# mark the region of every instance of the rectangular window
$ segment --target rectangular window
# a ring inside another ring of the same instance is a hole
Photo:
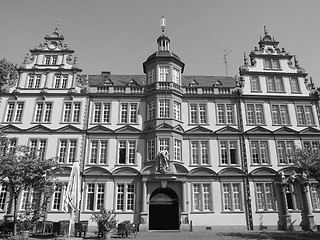
[[[266,77],[267,81],[267,91],[270,92],[284,92],[284,88],[283,81],[281,77]]]
[[[259,78],[258,76],[252,76],[250,80],[251,90],[252,91],[260,91],[260,87]]]
[[[297,183],[293,183],[295,184],[291,184],[287,185],[286,190],[286,197],[287,205],[289,210],[302,210],[302,205],[301,190],[300,185]]]
[[[319,211],[320,209],[320,197],[318,193],[318,190],[316,184],[311,184],[310,187],[310,192],[312,204],[313,210],[315,210]]]
[[[292,141],[277,141],[277,146],[278,160],[279,164],[292,164],[293,162],[292,153],[293,155],[294,146],[294,142]]]
[[[177,121],[181,121],[181,103],[176,101],[174,101],[173,104],[173,115],[174,119],[179,120]]]
[[[251,146],[251,152],[252,164],[269,164],[270,162],[269,157],[268,142],[266,141],[252,141],[250,142]]]
[[[174,160],[179,161],[181,161],[181,140],[175,139],[174,142]]]
[[[107,162],[107,140],[91,140],[90,151],[90,156],[89,163],[92,164],[106,164]]]
[[[159,100],[159,118],[168,118],[169,116],[169,105],[170,101],[168,100]]]
[[[117,184],[117,190],[116,209],[118,211],[134,211],[135,201],[135,188],[134,184]]]
[[[211,184],[207,183],[194,183],[193,185],[192,183],[193,199],[193,211],[212,211],[213,209],[212,205],[212,201]]]
[[[94,107],[93,120],[94,123],[110,123],[110,115],[111,111],[110,107],[110,103],[94,103]]]
[[[120,110],[120,123],[137,123],[137,104],[135,103],[121,103]]]
[[[217,122],[220,124],[235,124],[235,117],[234,104],[217,104]]]
[[[300,93],[300,88],[298,78],[293,78],[295,77],[291,78],[290,79],[291,92],[296,93]]]
[[[307,149],[311,151],[319,151],[320,149],[320,142],[318,141],[303,141],[303,148]]]
[[[87,183],[86,196],[86,210],[93,211],[99,210],[98,209],[100,205],[104,206],[105,190],[105,184],[103,183]]]
[[[238,161],[238,152],[237,141],[220,141],[220,160],[222,165],[228,165],[235,164],[239,164]]]
[[[242,197],[241,184],[239,183],[224,183],[222,184],[223,200],[223,211],[241,211],[243,210],[242,203]]]
[[[7,202],[8,200],[9,193],[7,185],[2,184],[4,185],[0,185],[0,211],[5,211]]]
[[[22,116],[24,107],[24,103],[22,102],[8,102],[7,107],[6,116],[5,121],[8,122],[21,122],[22,120]]]
[[[46,55],[45,58],[45,65],[57,65],[58,56],[56,55]]]
[[[274,196],[272,183],[256,183],[256,201],[257,211],[275,211],[276,209],[275,199]]]
[[[311,105],[297,105],[296,108],[297,121],[298,125],[313,125],[315,124],[313,112],[312,107]]]
[[[159,151],[166,150],[170,153],[170,149],[169,145],[170,147],[169,142],[171,141],[167,138],[160,138],[159,141]]]
[[[65,102],[64,105],[63,118],[63,122],[66,123],[76,123],[80,122],[80,115],[81,103],[79,102]]]
[[[172,72],[173,77],[172,75],[172,81],[177,84],[180,85],[180,71],[178,69],[174,68],[173,67]]]
[[[271,59],[265,59],[264,61],[264,65],[265,69],[280,69],[280,63],[279,59],[273,59],[269,58]]]
[[[167,66],[160,66],[159,69],[159,81],[168,81],[169,69],[169,67]]]
[[[153,161],[155,158],[155,142],[152,138],[152,140],[148,140],[147,143],[147,160],[149,161]]]
[[[273,124],[276,125],[286,125],[290,124],[289,118],[289,114],[287,105],[273,105],[271,106],[272,116]]]
[[[118,143],[119,158],[118,163],[121,164],[135,164],[136,154],[136,141],[134,140],[120,140]]]
[[[147,105],[147,117],[148,115],[147,119],[150,120],[155,118],[155,114],[156,110],[155,105],[155,101],[151,101],[153,102],[149,102]]]
[[[45,158],[46,148],[46,139],[30,139],[30,146],[32,150],[37,151],[37,153],[39,157],[39,158],[43,159]]]
[[[61,163],[72,163],[75,161],[76,155],[76,150],[77,140],[73,139],[60,139],[59,142],[58,162]]]
[[[47,122],[47,123],[51,121],[52,103],[53,102],[36,102],[35,118],[34,121],[37,122]]]
[[[148,73],[148,80],[149,78],[148,84],[154,83],[156,80],[156,70],[157,69],[153,68],[149,70]]]
[[[33,75],[28,75],[28,83],[27,88],[40,88],[41,83],[41,79],[42,75],[40,74],[31,74]]]
[[[190,104],[189,109],[190,116],[189,120],[191,124],[205,124],[207,123],[206,108],[206,104]]]
[[[250,124],[265,124],[265,122],[263,106],[262,104],[247,104],[246,108],[247,112],[247,123]]]
[[[53,196],[52,200],[53,198],[52,210],[61,211],[62,209],[62,193],[63,187],[59,186],[55,186],[54,189]]]
[[[208,165],[209,163],[209,145],[208,141],[191,141],[191,163],[195,165]]]
[[[60,75],[62,74],[56,74],[54,77],[54,88],[59,89],[63,89],[67,88],[68,82],[68,75],[66,74]]]

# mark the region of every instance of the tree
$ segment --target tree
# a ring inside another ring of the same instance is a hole
[[[308,148],[296,148],[293,154],[294,165],[303,173],[307,174],[307,175],[312,177],[316,180],[317,180],[319,184],[317,185],[320,185],[320,151]]]
[[[14,235],[16,235],[17,207],[17,201],[20,193],[25,189],[32,188],[40,191],[44,189],[46,183],[53,178],[56,172],[59,168],[57,161],[53,158],[49,159],[44,159],[42,153],[35,149],[22,145],[12,147],[10,144],[10,140],[5,135],[0,133],[0,183],[8,186],[13,201],[14,209]]]
[[[17,65],[9,62],[8,62],[5,58],[0,60],[0,89],[6,84],[12,85],[17,80],[18,76]]]

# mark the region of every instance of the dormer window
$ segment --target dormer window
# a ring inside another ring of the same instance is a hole
[[[172,81],[177,84],[180,85],[180,72],[177,68],[173,68],[172,73]]]
[[[148,73],[148,84],[154,83],[156,80],[156,68],[153,68],[149,70]]]
[[[280,69],[280,63],[279,59],[273,59],[269,58],[271,59],[265,59],[264,61],[264,65],[265,69]]]
[[[56,55],[46,55],[45,58],[45,65],[57,65],[58,56]]]
[[[168,81],[169,69],[169,67],[167,66],[160,66],[159,69],[159,81]]]

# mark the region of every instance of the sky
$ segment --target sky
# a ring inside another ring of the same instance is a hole
[[[75,51],[78,58],[78,65],[82,70],[82,74],[99,74],[103,71],[109,71],[113,74],[144,74],[142,64],[153,53],[157,50],[156,40],[161,35],[160,20],[163,15],[166,19],[166,25],[165,34],[171,39],[170,50],[177,54],[185,64],[184,75],[200,75],[226,76],[228,71],[229,76],[239,75],[238,69],[243,63],[243,53],[249,54],[258,44],[260,37],[264,35],[264,25],[270,35],[280,42],[279,47],[284,48],[291,54],[295,55],[300,65],[314,81],[316,87],[320,87],[320,70],[318,57],[320,56],[320,12],[320,0],[204,0],[53,0],[0,0],[0,59],[5,58],[12,63],[21,64],[29,50],[45,42],[44,36],[53,32],[59,19],[59,32],[65,36],[65,43]],[[224,53],[227,60],[227,70],[224,61]]]

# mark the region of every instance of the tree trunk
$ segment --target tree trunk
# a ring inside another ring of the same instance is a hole
[[[14,211],[13,226],[13,233],[15,237],[17,234],[17,210],[18,195],[14,194]]]

